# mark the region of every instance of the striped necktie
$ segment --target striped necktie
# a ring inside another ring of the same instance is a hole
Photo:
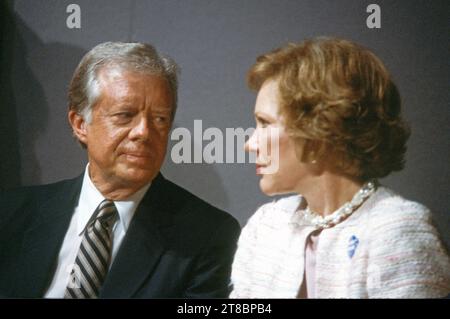
[[[113,202],[105,199],[100,203],[86,227],[80,247],[71,274],[68,286],[66,288],[64,298],[70,299],[75,298],[97,298],[101,287],[106,276],[110,264],[112,245],[112,228],[118,216],[116,207]]]

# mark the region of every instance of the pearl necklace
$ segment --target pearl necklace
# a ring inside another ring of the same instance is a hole
[[[354,195],[351,201],[346,203],[333,213],[324,217],[312,211],[308,206],[303,212],[303,218],[307,223],[311,224],[317,228],[321,229],[325,228],[329,228],[339,223],[354,212],[376,189],[375,181],[370,181],[365,183],[361,189]]]

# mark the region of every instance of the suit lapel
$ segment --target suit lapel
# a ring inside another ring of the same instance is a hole
[[[25,233],[21,254],[21,258],[20,267],[23,267],[20,277],[17,284],[17,291],[25,297],[42,297],[46,289],[50,283],[56,269],[58,254],[71,219],[80,192],[83,174],[72,181],[68,181],[53,193],[45,192],[39,196],[48,198],[37,198],[35,205],[38,206],[32,217],[35,221],[28,229]]]
[[[152,184],[138,207],[122,244],[106,278],[100,294],[100,298],[130,298],[136,293],[154,269],[158,262],[164,250],[163,242],[161,234],[162,229],[168,227],[172,224],[171,213],[166,208],[166,193],[164,189],[165,182],[162,176],[158,175],[152,182]]]

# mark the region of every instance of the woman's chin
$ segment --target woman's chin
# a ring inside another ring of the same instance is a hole
[[[260,189],[265,195],[269,196],[284,195],[288,194],[297,193],[297,191],[292,187],[288,187],[284,181],[283,182],[279,182],[277,183],[274,179],[269,177],[270,176],[264,176],[260,179],[259,184]]]
[[[280,193],[276,186],[272,183],[265,180],[264,181],[264,176],[260,181],[259,183],[260,189],[264,194],[268,196],[272,196],[280,194]]]

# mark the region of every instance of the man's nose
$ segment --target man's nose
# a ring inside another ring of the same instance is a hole
[[[244,146],[245,151],[248,152],[257,152],[258,150],[258,142],[257,131],[255,130],[250,137],[246,142]]]
[[[144,117],[142,117],[137,122],[132,129],[130,133],[130,138],[133,139],[148,140],[150,136],[150,127],[149,120]]]

